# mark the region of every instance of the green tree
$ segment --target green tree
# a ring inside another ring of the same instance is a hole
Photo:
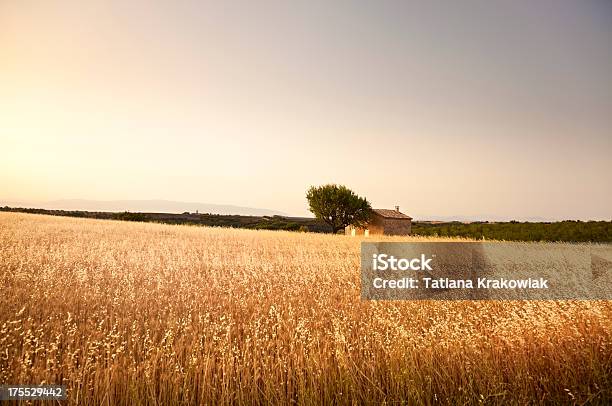
[[[367,199],[360,197],[343,185],[329,184],[317,187],[311,186],[306,195],[309,205],[310,211],[319,219],[330,225],[334,234],[348,225],[352,225],[357,227],[365,225],[371,217],[371,206]]]

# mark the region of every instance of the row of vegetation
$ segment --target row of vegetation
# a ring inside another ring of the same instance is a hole
[[[475,239],[487,239],[517,241],[558,241],[581,242],[612,242],[612,221],[566,221],[550,223],[536,223],[511,221],[499,223],[480,222],[467,224],[459,222],[437,223],[413,223],[412,234],[424,236],[461,237]],[[345,186],[329,184],[320,186],[314,186],[309,189],[306,196],[311,211],[316,217],[330,226],[334,232],[338,231],[349,225],[366,227],[371,215],[372,209],[368,199],[359,196]]]
[[[513,222],[492,223],[484,222],[465,223],[457,222],[438,223],[420,222],[413,223],[412,234],[423,236],[455,237],[515,241],[556,241],[579,242],[612,242],[612,221],[566,221],[549,223]],[[224,215],[204,213],[198,214],[194,213],[172,214],[167,213],[97,212],[53,210],[5,207],[0,207],[0,211],[10,211],[63,216],[131,221],[151,222],[238,228],[315,232],[331,232],[331,227],[321,220],[306,218],[294,218],[278,216],[254,216]]]
[[[520,222],[512,221],[496,223],[479,222],[466,224],[457,222],[435,224],[427,223],[414,223],[412,230],[413,234],[425,236],[462,237],[476,239],[486,239],[520,241],[560,241],[583,242],[612,242],[612,221],[567,221],[544,223]]]
[[[69,211],[65,210],[52,210],[33,208],[17,208],[5,206],[0,207],[0,211],[21,212],[35,214],[113,220],[144,222],[152,222],[170,224],[197,225],[205,226],[256,229],[314,232],[330,232],[331,228],[325,222],[312,218],[296,218],[280,216],[255,216],[225,215],[206,213],[190,213],[186,212],[181,214],[169,213],[112,212]]]

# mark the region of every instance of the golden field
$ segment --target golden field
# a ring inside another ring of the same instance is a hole
[[[78,219],[0,212],[0,384],[66,384],[71,404],[87,405],[156,404],[358,404],[588,403],[603,404],[612,402],[612,303],[603,301],[579,302],[378,302],[360,301],[359,238],[305,233],[227,229]]]

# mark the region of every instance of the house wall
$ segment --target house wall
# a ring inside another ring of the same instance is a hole
[[[409,235],[411,232],[411,220],[407,219],[390,219],[374,214],[367,228],[370,235]],[[345,235],[352,235],[353,226],[347,226],[345,229]],[[356,235],[364,235],[365,229],[361,228],[355,228]]]
[[[391,219],[385,218],[387,219],[383,219],[384,235],[409,235],[411,232],[411,219]]]
[[[384,218],[376,214],[373,214],[370,222],[368,225],[368,229],[370,230],[370,234],[384,234],[385,227],[385,223]]]

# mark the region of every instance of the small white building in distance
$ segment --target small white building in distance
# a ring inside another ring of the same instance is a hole
[[[389,209],[373,209],[372,218],[365,228],[351,226],[347,226],[345,229],[345,235],[366,235],[410,235],[411,229],[412,217],[400,212],[399,206],[396,206],[395,210]]]

